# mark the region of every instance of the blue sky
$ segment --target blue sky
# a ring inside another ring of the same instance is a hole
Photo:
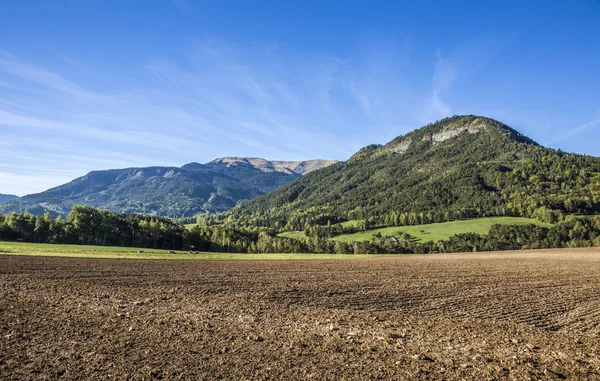
[[[7,0],[0,3],[0,193],[24,194],[42,191],[96,169],[206,162],[221,156],[253,156],[282,160],[322,158],[344,160],[366,144],[381,143],[443,117],[458,114],[486,115],[501,120],[542,144],[568,151],[600,156],[600,1],[462,1],[454,2],[312,1],[212,1]]]

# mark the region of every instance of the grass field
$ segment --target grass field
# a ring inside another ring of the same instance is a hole
[[[300,239],[300,238],[305,236],[304,232],[302,231],[298,231],[296,232],[286,232],[278,234],[279,238],[280,237],[295,239]]]
[[[493,218],[483,218],[422,225],[398,227],[390,227],[334,237],[333,239],[345,242],[361,241],[370,240],[373,234],[380,233],[384,236],[388,236],[399,235],[403,233],[407,233],[414,237],[419,241],[432,241],[436,242],[443,239],[448,239],[450,236],[461,233],[470,233],[487,234],[492,225],[496,224],[511,225],[521,225],[534,224],[540,226],[551,226],[533,219],[517,217],[495,217]]]
[[[375,257],[371,255],[349,255],[327,254],[254,254],[202,252],[198,254],[189,254],[184,251],[176,251],[176,254],[168,254],[168,250],[141,249],[137,248],[78,245],[44,244],[5,242],[0,242],[0,255],[18,255],[63,257],[129,259],[168,259],[191,260],[303,260],[326,259],[362,258]],[[137,254],[138,250],[144,250],[143,254]]]
[[[191,223],[193,224],[184,224],[184,226],[187,230],[191,230],[194,227],[198,225],[195,223]]]

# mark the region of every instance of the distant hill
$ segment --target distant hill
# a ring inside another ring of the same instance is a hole
[[[57,215],[67,215],[74,204],[86,205],[122,213],[139,213],[173,217],[193,216],[198,213],[227,211],[241,201],[245,201],[273,190],[313,170],[330,165],[335,162],[322,160],[314,160],[298,162],[269,161],[257,158],[220,158],[206,164],[190,163],[180,167],[158,167],[136,168],[95,171],[68,183],[37,194],[21,197],[0,205],[0,213],[5,214],[13,212],[21,213],[26,212],[39,215],[48,212]]]
[[[289,231],[304,230],[307,225],[323,225],[348,220],[363,220],[368,225],[412,225],[477,217],[512,215],[552,220],[560,213],[589,214],[600,213],[600,158],[566,153],[543,147],[503,123],[488,118],[469,115],[447,118],[399,137],[384,145],[370,145],[360,150],[346,162],[341,162],[319,171],[308,174],[272,192],[245,203],[226,213],[224,217],[230,216],[241,225],[261,225]]]
[[[12,200],[18,198],[18,196],[6,194],[0,194],[0,204],[2,204]]]
[[[207,166],[214,167],[224,166],[226,167],[244,165],[250,165],[264,172],[279,172],[289,174],[303,175],[311,172],[315,170],[327,167],[336,163],[336,161],[330,160],[319,160],[321,159],[304,161],[270,161],[260,158],[228,157],[216,159],[207,164]]]

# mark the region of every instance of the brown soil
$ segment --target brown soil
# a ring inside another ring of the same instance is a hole
[[[395,257],[388,258],[321,261],[153,261],[0,256],[0,379],[153,379],[507,379],[600,379],[600,249]]]

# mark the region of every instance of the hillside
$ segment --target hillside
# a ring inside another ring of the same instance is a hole
[[[6,194],[0,194],[0,204],[2,204],[15,199],[19,197],[18,196]]]
[[[0,214],[19,213],[26,212],[39,215],[47,212],[65,216],[75,204],[86,205],[122,213],[139,213],[173,217],[192,216],[198,213],[224,211],[234,207],[237,203],[271,191],[309,172],[306,168],[317,168],[330,162],[319,160],[303,162],[270,162],[262,159],[250,158],[236,158],[238,160],[218,159],[206,164],[192,163],[180,167],[157,167],[135,168],[95,171],[73,181],[38,194],[28,195],[0,205]],[[286,170],[268,170],[264,168],[283,168]],[[293,168],[302,168],[296,172]]]
[[[534,225],[549,228],[553,225],[540,222],[534,219],[518,217],[489,217],[438,223],[421,225],[394,227],[389,227],[350,234],[343,234],[332,238],[335,240],[350,243],[356,241],[368,241],[372,239],[374,235],[380,235],[383,237],[402,237],[404,233],[409,235],[417,242],[421,242],[447,240],[451,237],[458,234],[471,233],[482,235],[488,234],[493,225],[509,225],[513,226]],[[292,233],[281,233],[284,234],[294,234]]]
[[[304,230],[306,226],[322,225],[350,220],[364,220],[366,227],[413,225],[478,217],[501,216],[536,217],[551,223],[563,213],[595,214],[600,212],[600,158],[566,153],[543,147],[504,124],[488,118],[475,116],[454,116],[429,125],[397,138],[384,145],[370,145],[359,151],[347,161],[307,175],[268,194],[241,205],[226,214],[243,225],[269,226],[281,231],[293,231]]]

